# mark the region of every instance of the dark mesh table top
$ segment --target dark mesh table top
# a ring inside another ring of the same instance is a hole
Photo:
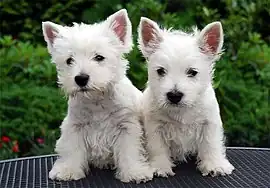
[[[53,181],[48,179],[48,173],[57,157],[55,155],[16,159],[12,160],[0,161],[0,188],[41,188],[51,187],[56,188],[60,187],[67,188],[65,187],[104,188],[131,188],[135,187],[140,188],[156,188],[175,187],[179,188],[206,187],[221,188],[225,187],[230,188],[237,187],[253,187],[251,188],[260,187],[270,187],[270,149],[227,148],[227,154],[229,159],[236,169],[231,176],[219,177],[204,177],[196,169],[196,165],[192,160],[187,163],[178,165],[173,171],[177,174],[173,177],[165,178],[155,178],[151,181],[143,184],[137,184],[133,183],[127,184],[114,179],[113,171],[109,170],[101,170],[92,168],[90,173],[87,178],[76,181],[65,182]]]

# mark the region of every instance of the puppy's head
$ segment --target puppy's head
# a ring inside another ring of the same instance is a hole
[[[58,81],[68,95],[72,95],[78,92],[85,92],[93,90],[105,90],[108,85],[117,81],[126,74],[127,62],[122,57],[124,53],[128,53],[132,48],[131,24],[125,9],[122,9],[107,18],[105,21],[91,25],[73,23],[75,24],[71,27],[63,26],[50,22],[43,22],[42,25],[44,38],[47,43],[47,47],[53,61],[56,65],[58,74]]]
[[[141,18],[140,24],[138,29],[139,37],[138,43],[141,51],[148,62],[148,66],[149,86],[156,100],[159,105],[182,106],[193,106],[202,94],[211,83],[213,71],[213,63],[219,58],[222,51],[223,39],[223,32],[221,22],[214,22],[206,26],[201,32],[195,31],[191,35],[180,31],[164,30],[160,29],[156,23],[149,19],[145,18]]]

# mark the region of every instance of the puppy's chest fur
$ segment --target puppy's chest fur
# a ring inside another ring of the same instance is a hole
[[[203,127],[206,121],[200,113],[196,111],[187,111],[181,112],[174,112],[164,113],[160,116],[161,126],[158,128],[165,142],[170,148],[171,156],[174,160],[181,161],[185,161],[187,155],[191,154],[193,155],[197,153],[198,147],[198,143],[201,137]]]
[[[76,107],[76,111],[71,115],[75,121],[73,124],[78,131],[81,131],[81,136],[82,134],[87,150],[89,162],[98,167],[103,168],[109,165],[113,165],[113,146],[122,131],[125,131],[125,127],[123,127],[121,123],[128,119],[132,113],[132,109],[122,106],[118,104],[112,99],[106,99],[98,101],[84,100],[79,102],[81,103]]]

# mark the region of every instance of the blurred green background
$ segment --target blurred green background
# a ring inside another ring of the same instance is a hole
[[[77,0],[50,0],[44,1],[6,0],[0,2],[1,31],[0,36],[0,83],[1,87],[0,104],[0,124],[1,128],[0,159],[53,153],[55,142],[59,135],[59,126],[66,113],[66,100],[56,84],[57,77],[55,67],[51,63],[42,34],[41,21],[51,21],[65,25],[72,25],[72,22],[79,22],[92,23],[103,20],[109,15],[122,8],[126,8],[133,25],[134,42],[136,42],[137,35],[136,31],[141,16],[149,17],[163,26],[190,31],[191,26],[197,25],[200,30],[207,24],[213,21],[220,20],[223,25],[225,36],[225,53],[219,62],[217,62],[214,82],[227,138],[226,145],[234,146],[270,147],[270,107],[269,103],[270,77],[270,0],[174,0],[167,1],[157,0],[101,0],[97,1]],[[147,79],[146,65],[143,58],[136,47],[127,57],[131,63],[128,76],[139,89],[143,90]]]

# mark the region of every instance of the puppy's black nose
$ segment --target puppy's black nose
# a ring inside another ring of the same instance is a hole
[[[75,82],[76,82],[78,86],[83,87],[87,85],[89,78],[89,76],[85,74],[82,74],[75,76]]]
[[[167,93],[167,97],[170,102],[174,104],[176,104],[181,101],[182,98],[184,94],[181,92],[176,91],[178,92],[173,91],[175,92],[169,92]]]

